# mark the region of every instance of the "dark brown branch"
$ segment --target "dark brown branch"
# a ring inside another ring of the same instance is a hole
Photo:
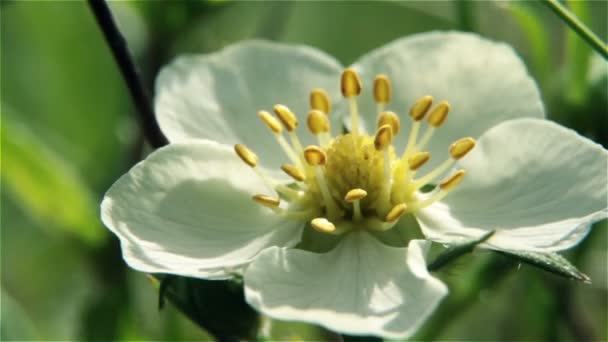
[[[88,0],[89,5],[95,17],[97,22],[103,33],[106,41],[118,66],[138,112],[139,121],[145,137],[153,147],[157,148],[166,145],[168,141],[161,131],[156,119],[149,96],[141,81],[131,57],[125,40],[118,29],[113,18],[110,10],[104,0]]]

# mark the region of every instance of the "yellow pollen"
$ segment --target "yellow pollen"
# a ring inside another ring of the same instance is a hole
[[[280,121],[273,117],[269,112],[265,111],[260,111],[259,110],[258,115],[260,118],[267,126],[270,129],[275,133],[279,134],[281,133],[283,128],[282,127]]]
[[[322,149],[317,146],[309,146],[304,149],[304,157],[308,164],[312,166],[323,165],[325,164],[327,158],[326,154]]]
[[[404,203],[400,203],[402,204],[398,204],[392,208],[386,216],[385,219],[386,222],[393,222],[397,220],[405,213],[407,209],[407,205]]]
[[[278,104],[273,107],[273,109],[278,118],[285,127],[289,132],[293,132],[297,126],[298,122],[296,117],[294,113],[287,107],[280,104]]]
[[[367,192],[365,190],[356,188],[358,189],[353,189],[348,192],[344,197],[344,201],[348,203],[352,203],[355,201],[360,200],[366,197],[367,196]]]
[[[237,154],[241,159],[244,162],[248,165],[252,167],[256,167],[258,162],[258,157],[255,153],[250,150],[245,146],[241,144],[235,144],[234,149]]]
[[[390,102],[392,93],[391,84],[387,75],[380,74],[376,76],[374,81],[373,92],[376,103],[380,103],[385,104]]]
[[[384,150],[389,146],[391,145],[393,137],[392,129],[390,125],[387,124],[382,126],[377,130],[374,141],[374,146],[378,151],[383,150]]]
[[[252,199],[256,202],[264,206],[271,208],[276,208],[278,207],[280,203],[280,199],[264,195],[259,194],[257,195],[252,196]]]
[[[466,171],[461,169],[457,171],[457,172],[443,180],[439,185],[439,188],[444,191],[450,191],[462,181],[466,173]]]
[[[436,128],[441,126],[445,122],[447,115],[451,108],[447,101],[442,101],[433,109],[429,115],[428,120],[428,124]]]
[[[336,230],[336,228],[334,224],[325,218],[316,218],[310,221],[313,228],[320,232],[325,233],[330,233]]]
[[[295,166],[293,165],[288,164],[284,164],[281,166],[281,170],[282,170],[288,175],[297,181],[304,181],[306,177],[305,176],[303,172]]]
[[[315,88],[317,89],[313,89],[310,95],[310,103],[311,109],[318,110],[326,114],[329,114],[331,110],[331,103],[328,95],[324,90],[320,88]]]
[[[432,96],[427,95],[422,97],[414,104],[410,110],[410,115],[413,120],[418,121],[422,120],[430,108],[432,104],[433,100]]]
[[[400,130],[400,120],[399,118],[394,112],[390,111],[385,111],[381,113],[380,114],[378,120],[377,127],[380,127],[387,124],[391,126],[393,136],[399,135],[398,134]]]
[[[476,143],[475,139],[469,137],[465,137],[467,138],[462,138],[453,143],[449,148],[449,152],[452,157],[457,160],[465,156],[469,152],[473,149]]]
[[[330,125],[329,120],[327,115],[321,111],[317,110],[311,110],[308,115],[307,119],[307,123],[308,127],[312,134],[316,135],[320,133],[324,133],[329,132]]]
[[[425,164],[430,158],[430,153],[428,152],[423,151],[421,152],[417,152],[412,154],[408,159],[408,163],[409,169],[413,171],[417,170]]]
[[[348,68],[343,71],[341,78],[341,89],[342,93],[345,98],[349,98],[357,96],[361,93],[362,84],[359,76],[357,72],[352,68]]]

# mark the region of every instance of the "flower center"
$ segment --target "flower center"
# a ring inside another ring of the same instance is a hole
[[[351,133],[331,137],[328,115],[332,108],[326,92],[320,89],[313,90],[310,97],[311,109],[306,120],[309,131],[318,139],[318,145],[303,147],[295,133],[298,123],[296,116],[285,106],[277,105],[273,108],[276,117],[265,111],[259,112],[259,116],[273,134],[291,163],[282,165],[281,169],[294,180],[294,184],[280,184],[270,178],[258,166],[258,156],[242,144],[235,145],[236,154],[248,165],[253,168],[268,185],[279,193],[280,198],[264,195],[255,195],[252,200],[273,210],[278,214],[297,219],[310,220],[311,226],[318,231],[333,234],[341,234],[354,229],[365,229],[383,231],[392,228],[404,214],[411,214],[444,198],[464,178],[465,170],[458,170],[437,183],[437,179],[447,172],[455,161],[465,156],[475,145],[475,140],[469,137],[460,139],[449,147],[450,157],[426,175],[418,177],[416,173],[432,156],[424,149],[434,133],[445,121],[451,106],[443,100],[432,109],[432,96],[423,96],[412,106],[409,113],[412,123],[406,144],[399,155],[393,143],[393,137],[400,133],[400,118],[393,112],[383,110],[391,97],[391,83],[386,75],[378,75],[374,82],[374,96],[377,106],[377,130],[373,136],[360,132],[357,99],[361,91],[361,83],[357,73],[349,68],[343,72],[341,80],[342,93],[349,103],[350,111]],[[427,121],[425,133],[418,137],[424,117]],[[431,192],[421,192],[424,185],[436,185]]]

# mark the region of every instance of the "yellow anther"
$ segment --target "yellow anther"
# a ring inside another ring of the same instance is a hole
[[[352,68],[348,68],[343,71],[341,78],[341,89],[342,93],[345,98],[349,98],[360,95],[361,90],[362,86],[360,78],[357,72]]]
[[[288,175],[297,181],[303,181],[305,180],[305,176],[303,172],[295,166],[293,165],[288,164],[284,164],[281,166],[281,170],[282,170]]]
[[[291,132],[294,131],[298,124],[297,118],[293,112],[287,107],[281,104],[277,104],[272,108],[277,116],[286,129]]]
[[[433,109],[429,115],[428,120],[428,124],[436,128],[441,126],[445,122],[447,115],[451,108],[449,103],[446,101],[442,101]]]
[[[331,103],[328,95],[324,89],[316,88],[311,91],[310,98],[310,105],[311,109],[320,111],[326,114],[329,114],[331,110]]]
[[[385,104],[390,102],[392,92],[390,80],[385,74],[380,74],[376,76],[374,81],[373,92],[376,103],[380,103]]]
[[[422,97],[414,104],[410,110],[410,116],[411,116],[413,120],[418,121],[422,120],[430,108],[432,104],[433,100],[432,96],[427,95]]]
[[[311,110],[308,115],[307,120],[307,124],[310,131],[314,134],[324,133],[329,132],[330,125],[329,120],[327,115],[321,111],[317,110]]]
[[[453,159],[457,160],[465,156],[469,152],[473,149],[476,143],[475,139],[469,137],[465,137],[467,138],[462,138],[453,143],[449,148],[449,152]]]
[[[464,177],[466,173],[466,171],[461,169],[457,171],[457,172],[440,182],[439,187],[441,190],[445,191],[449,191],[451,190],[461,182]]]
[[[271,115],[269,112],[265,111],[260,111],[259,110],[258,115],[260,118],[267,126],[270,129],[275,133],[281,133],[283,128],[282,129],[281,122]]]
[[[323,233],[330,233],[335,231],[336,229],[335,225],[331,222],[325,218],[316,218],[312,220],[311,221],[311,226],[316,230]]]
[[[355,201],[360,200],[366,197],[367,196],[367,192],[365,190],[356,188],[358,189],[353,189],[348,192],[344,197],[344,201],[348,203],[352,203]]]
[[[378,120],[377,127],[380,127],[387,124],[391,126],[393,136],[395,136],[399,133],[400,129],[400,120],[399,118],[394,112],[390,111],[386,111],[381,113],[380,114]]]
[[[312,166],[323,165],[325,164],[327,158],[326,154],[322,149],[317,146],[312,145],[314,146],[309,146],[304,149],[304,157],[308,164]]]
[[[424,165],[430,158],[430,154],[431,153],[422,151],[423,152],[417,152],[411,155],[408,159],[408,165],[410,170],[414,171],[418,169]]]
[[[245,146],[241,144],[235,144],[234,149],[237,154],[241,159],[244,162],[248,165],[252,167],[256,167],[258,162],[258,157],[255,153],[250,150]]]
[[[280,203],[280,200],[281,199],[259,194],[257,195],[252,196],[252,199],[256,202],[262,205],[270,208],[274,208],[278,207]]]
[[[385,219],[386,222],[394,222],[398,220],[406,211],[407,210],[407,206],[404,202],[393,207],[386,216]]]
[[[385,149],[389,146],[390,146],[392,142],[393,136],[391,125],[386,124],[382,126],[377,130],[374,141],[374,145],[376,149],[376,150],[380,151]]]

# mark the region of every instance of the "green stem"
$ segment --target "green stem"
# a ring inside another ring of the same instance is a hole
[[[455,8],[458,20],[459,29],[463,31],[467,31],[471,32],[475,31],[474,5],[473,1],[469,0],[459,0],[454,3],[456,7]]]
[[[592,48],[606,59],[608,60],[608,46],[598,37],[583,23],[564,6],[558,0],[544,0],[544,2],[548,7],[574,30],[578,35],[589,43]]]

